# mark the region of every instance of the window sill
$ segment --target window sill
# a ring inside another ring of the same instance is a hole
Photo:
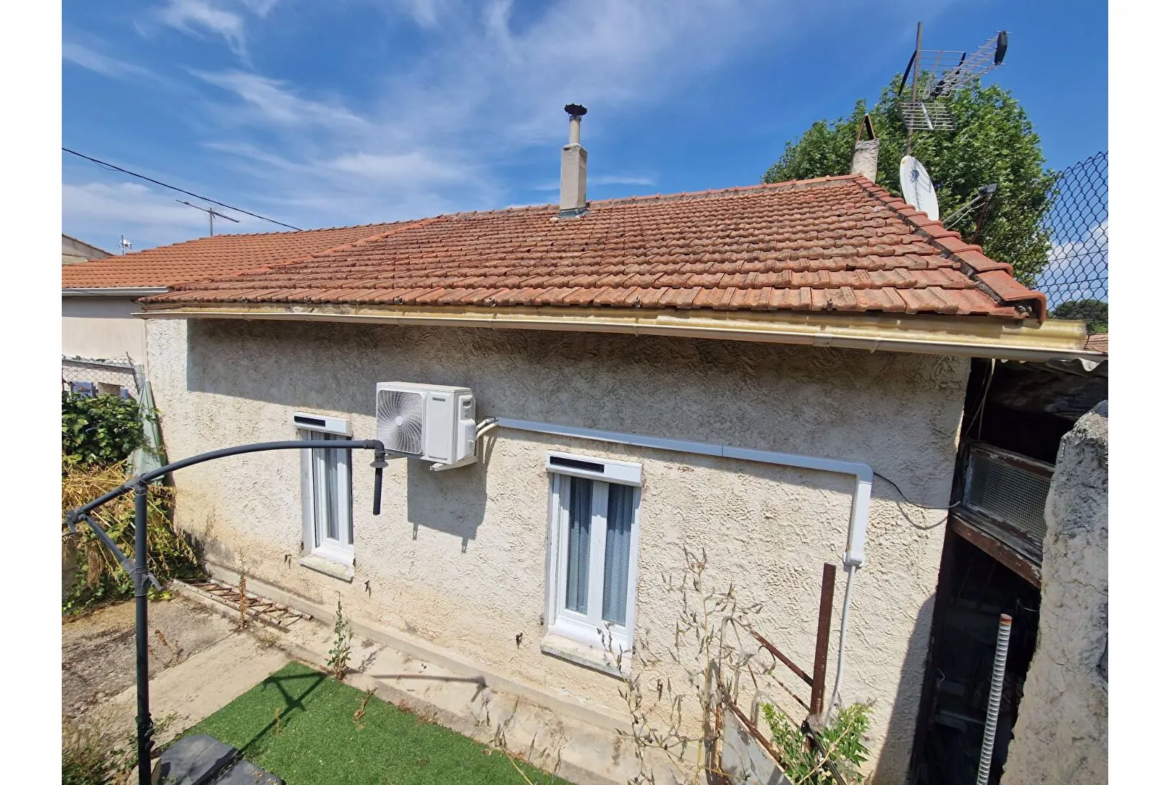
[[[331,560],[318,555],[310,555],[300,558],[299,565],[346,582],[352,582],[355,573],[352,563],[346,564]]]
[[[541,645],[542,653],[594,670],[619,679],[624,679],[629,675],[631,654],[627,651],[619,667],[612,656],[598,647],[588,645],[550,631],[542,640]]]

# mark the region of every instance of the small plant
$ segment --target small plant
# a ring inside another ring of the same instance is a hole
[[[62,785],[112,785],[123,782],[126,776],[137,764],[137,737],[133,732],[119,743],[112,742],[110,735],[102,733],[103,722],[95,721],[80,725],[67,721],[63,722],[62,737]],[[178,719],[178,714],[170,713],[154,721],[155,739],[170,729]]]
[[[343,681],[347,672],[351,654],[353,633],[350,629],[350,624],[343,614],[341,601],[339,597],[338,601],[334,627],[335,638],[327,660],[327,666],[330,674],[339,681]]]
[[[774,743],[784,762],[787,775],[794,785],[836,785],[833,769],[848,783],[862,783],[860,765],[867,760],[868,750],[865,745],[872,703],[857,703],[842,709],[824,729],[815,735],[815,743],[803,729],[797,727],[779,710],[768,704],[762,705],[762,712],[772,732]]]
[[[353,721],[360,731],[365,727],[362,721],[365,715],[366,705],[374,693],[374,688],[367,690],[353,716]]]
[[[236,623],[237,629],[242,630],[246,628],[248,621],[246,613],[247,607],[246,581],[245,576],[241,573],[238,584],[239,599],[238,608],[238,619]]]

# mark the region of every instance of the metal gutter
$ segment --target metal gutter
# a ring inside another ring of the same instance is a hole
[[[143,303],[143,310],[135,315],[146,318],[275,320],[596,332],[668,336],[816,346],[1028,361],[1082,359],[1099,361],[1103,355],[1085,350],[1086,330],[1082,322],[1026,319],[1017,321],[987,317],[914,314],[854,314],[799,311],[769,312],[731,311],[660,311],[618,308],[534,308],[359,306],[347,305],[201,304]]]
[[[121,297],[143,297],[166,293],[170,290],[166,287],[96,287],[92,288],[62,288],[62,297],[85,297],[98,296]]]

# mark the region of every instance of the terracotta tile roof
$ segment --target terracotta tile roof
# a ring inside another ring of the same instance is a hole
[[[277,303],[388,304],[412,306],[515,306],[634,307],[664,309],[863,311],[980,315],[1022,320],[1027,315],[1045,318],[1045,297],[1014,280],[1011,266],[989,259],[976,247],[858,175],[716,191],[593,202],[583,217],[558,220],[555,205],[448,215],[417,221],[398,231],[267,271],[177,286],[174,291],[146,299],[147,303]]]
[[[1108,333],[1104,334],[1095,334],[1088,337],[1085,347],[1087,350],[1108,354]]]
[[[71,265],[62,269],[62,288],[107,288],[168,287],[178,283],[231,275],[244,271],[297,260],[368,237],[386,233],[403,224],[383,223],[362,226],[261,234],[224,234],[87,262],[83,265]]]

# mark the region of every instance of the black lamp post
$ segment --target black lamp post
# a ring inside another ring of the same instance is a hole
[[[110,549],[133,579],[135,599],[137,694],[137,736],[139,785],[151,785],[151,755],[154,729],[149,707],[148,640],[148,583],[162,589],[156,578],[147,569],[147,495],[149,483],[173,471],[215,459],[248,453],[287,449],[374,450],[374,460],[371,465],[375,471],[373,514],[380,515],[383,468],[387,467],[385,446],[378,440],[324,442],[297,440],[242,445],[204,453],[172,463],[134,477],[108,493],[66,513],[66,524],[76,533],[78,520],[84,520],[106,547]],[[96,508],[130,491],[135,493],[135,558],[133,563],[123,554],[109,536],[88,514]]]

